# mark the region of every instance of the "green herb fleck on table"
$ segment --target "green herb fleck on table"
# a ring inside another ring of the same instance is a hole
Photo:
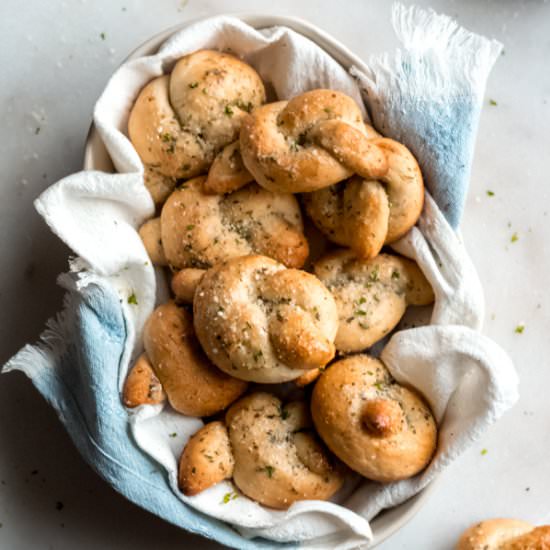
[[[488,450],[486,449],[482,449],[480,454],[483,456],[485,456],[488,452]]]
[[[267,465],[265,468],[266,473],[269,478],[272,478],[274,473],[275,469],[273,466]]]
[[[100,32],[100,37],[102,40],[106,40],[106,34],[107,33],[103,32],[101,34]]]
[[[518,241],[519,237],[517,233],[518,232],[514,232],[511,237],[510,240],[511,243],[514,243]]]
[[[493,106],[497,106],[497,102],[494,99],[490,99],[489,102],[490,105]]]
[[[172,433],[168,435],[172,438],[173,438],[177,437],[177,433],[175,432]]]
[[[37,127],[36,127],[35,131],[35,135],[38,135],[40,133],[41,129],[41,127],[39,126]]]
[[[487,196],[492,197],[496,194],[493,191],[489,190],[486,191]]]
[[[523,333],[525,329],[525,325],[522,323],[518,325],[517,325],[515,329],[515,333],[520,334],[522,334]]]
[[[128,298],[127,300],[128,304],[134,305],[138,305],[136,294],[133,292]]]

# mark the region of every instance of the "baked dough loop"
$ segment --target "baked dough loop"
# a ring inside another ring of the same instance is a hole
[[[178,476],[178,486],[186,496],[193,496],[214,485],[233,476],[234,461],[228,435],[225,425],[218,420],[205,425],[189,439],[180,458]]]
[[[186,268],[174,273],[174,274],[171,280],[171,289],[175,297],[175,301],[178,303],[185,303],[192,304],[194,297],[194,293],[199,283],[206,270],[194,268]]]
[[[455,550],[550,550],[550,526],[535,527],[527,522],[513,519],[503,519],[499,518],[483,521],[467,529],[462,535]]]
[[[314,264],[314,272],[332,293],[338,307],[339,327],[335,342],[337,350],[345,352],[354,352],[363,350],[371,346],[391,331],[398,323],[409,305],[428,305],[434,301],[434,295],[431,287],[415,262],[399,256],[383,254],[369,260],[358,258],[351,250],[341,250],[328,254]]]
[[[129,136],[144,165],[153,167],[162,175],[172,178],[189,178],[207,171],[215,156],[223,147],[237,139],[243,118],[254,108],[265,101],[265,89],[259,76],[253,68],[232,55],[209,50],[201,50],[179,59],[171,74],[155,78],[142,89],[130,113],[128,125]]]
[[[169,403],[177,411],[188,416],[209,416],[224,409],[241,395],[247,388],[247,384],[222,372],[213,365],[203,353],[195,336],[193,325],[192,316],[189,312],[170,301],[156,308],[147,321],[144,330],[144,346],[153,368],[167,395]]]
[[[305,402],[299,401],[283,405],[278,398],[268,393],[258,392],[245,397],[234,404],[226,413],[226,422],[234,458],[233,482],[248,497],[266,506],[279,509],[286,509],[297,500],[327,500],[342,486],[344,479],[344,468],[330,454],[314,434],[309,411]]]
[[[335,351],[333,342],[338,326],[336,305],[331,294],[316,277],[303,271],[285,268],[282,264],[263,256],[249,256],[233,259],[217,265],[205,273],[196,289],[194,297],[194,319],[196,334],[207,355],[220,369],[240,379],[262,383],[277,383],[296,379],[309,370],[324,366],[333,358]]]
[[[437,441],[437,428],[430,409],[419,394],[396,383],[381,361],[366,355],[355,355],[334,363],[322,374],[314,387],[311,404],[312,417],[319,435],[336,456],[352,469],[369,479],[380,482],[391,482],[414,476],[426,467],[434,453]]]
[[[149,234],[149,245],[144,241],[151,257],[160,257],[155,243],[161,241],[166,262],[174,269],[192,268],[207,268],[230,258],[257,253],[271,257],[290,267],[302,267],[309,253],[308,243],[303,233],[303,223],[298,203],[293,195],[269,192],[254,183],[230,195],[210,195],[203,192],[202,187],[205,177],[198,177],[184,183],[170,195],[163,207],[157,229],[161,231],[157,239]]]
[[[206,181],[204,183],[204,189],[205,193],[222,194],[232,192],[242,187],[246,184],[254,181],[254,178],[244,165],[240,151],[239,141],[236,141],[225,147],[216,157],[210,168]]]
[[[304,93],[290,100],[268,104],[254,110],[243,122],[240,135],[240,148],[244,164],[260,185],[272,191],[295,193],[315,191],[343,180],[356,173],[368,179],[379,178],[388,171],[388,163],[384,151],[370,139],[358,106],[349,96],[337,91],[319,89]]]
[[[146,355],[142,354],[135,363],[128,373],[123,390],[123,401],[126,406],[132,408],[145,404],[149,404],[153,405],[163,403],[166,397],[159,379],[155,374],[153,369]]]
[[[302,195],[307,213],[327,238],[336,243],[353,249],[359,257],[372,258],[379,253],[383,245],[391,243],[403,236],[417,221],[422,211],[424,199],[424,186],[421,171],[414,157],[406,147],[393,140],[385,138],[371,140],[386,154],[389,166],[387,173],[376,180],[371,180],[356,176],[337,184],[312,193]]]

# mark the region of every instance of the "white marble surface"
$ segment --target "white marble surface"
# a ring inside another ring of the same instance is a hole
[[[548,149],[550,138],[550,3],[539,1],[420,0],[416,2],[453,15],[466,27],[501,40],[506,48],[489,81],[477,145],[470,193],[462,228],[465,240],[478,269],[486,291],[487,315],[484,331],[509,351],[521,376],[521,401],[444,475],[434,496],[413,521],[380,548],[384,549],[450,549],[460,532],[473,521],[490,516],[514,516],[537,522],[550,522],[550,400],[547,395],[550,384],[550,293],[546,290],[550,276],[549,214],[550,192]],[[390,2],[379,0],[322,1],[210,0],[158,0],[74,1],[2,0],[0,4],[0,187],[0,253],[4,259],[0,273],[0,365],[24,343],[36,339],[45,321],[61,307],[61,291],[55,287],[55,276],[66,268],[69,251],[52,236],[32,208],[32,201],[47,185],[81,167],[83,146],[94,102],[112,71],[132,48],[154,33],[190,17],[226,12],[255,11],[302,16],[325,29],[361,56],[395,46],[389,23]],[[218,545],[186,534],[128,503],[95,475],[80,458],[52,412],[21,374],[0,377],[0,548],[13,550],[42,549],[78,549],[214,548]],[[525,327],[521,335],[514,330],[522,322]]]

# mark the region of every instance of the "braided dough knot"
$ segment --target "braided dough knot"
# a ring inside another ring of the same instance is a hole
[[[164,205],[160,217],[149,221],[139,230],[150,257],[155,265],[169,265],[176,269],[189,268],[207,268],[231,258],[257,253],[272,257],[290,267],[300,268],[309,254],[308,244],[303,232],[302,218],[296,198],[290,194],[273,193],[253,184],[228,195],[206,195],[202,188],[205,178],[201,176],[187,181],[172,193]]]
[[[338,326],[338,317],[335,303],[331,294],[317,278],[311,274],[293,269],[287,269],[275,261],[263,256],[248,256],[230,260],[207,271],[200,281],[194,295],[194,309],[196,333],[206,353],[219,368],[235,377],[245,380],[264,383],[277,383],[296,379],[308,370],[325,366],[335,356],[334,340]]]
[[[317,226],[329,239],[338,244],[352,248],[358,256],[365,258],[374,258],[380,251],[384,244],[390,244],[404,235],[417,221],[422,211],[424,200],[424,185],[421,171],[415,158],[405,146],[393,140],[379,137],[370,141],[385,153],[388,163],[388,172],[377,179],[366,179],[357,175],[336,185],[304,195],[304,201],[307,212]]]
[[[326,187],[343,180],[355,173],[369,179],[381,177],[388,171],[388,164],[384,151],[370,140],[358,106],[349,96],[337,91],[320,89],[307,92],[290,100],[268,104],[256,110],[243,121],[240,136],[240,146],[242,159],[246,167],[260,185],[270,190],[290,193],[309,192]]]
[[[143,163],[148,167],[153,167],[157,176],[153,185],[159,185],[159,177],[178,178],[187,178],[206,172],[216,155],[223,147],[237,139],[242,121],[252,109],[265,102],[265,89],[259,76],[253,68],[232,55],[208,50],[202,50],[183,57],[178,61],[170,75],[164,75],[154,79],[142,89],[131,111],[128,124],[129,136]]]

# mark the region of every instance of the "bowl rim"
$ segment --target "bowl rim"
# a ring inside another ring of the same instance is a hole
[[[275,26],[285,26],[313,41],[330,55],[348,71],[352,66],[362,71],[368,69],[363,61],[347,47],[319,27],[305,20],[293,16],[273,15],[251,12],[227,13],[192,18],[157,33],[140,44],[123,60],[122,64],[130,60],[155,53],[161,45],[173,34],[195,23],[218,17],[234,17],[258,30]],[[375,548],[405,526],[416,515],[436,489],[442,479],[439,474],[418,493],[406,501],[395,507],[383,511],[370,521],[373,534],[373,540],[368,548]],[[83,165],[84,170],[108,170],[112,165],[109,155],[92,121],[85,143]]]

